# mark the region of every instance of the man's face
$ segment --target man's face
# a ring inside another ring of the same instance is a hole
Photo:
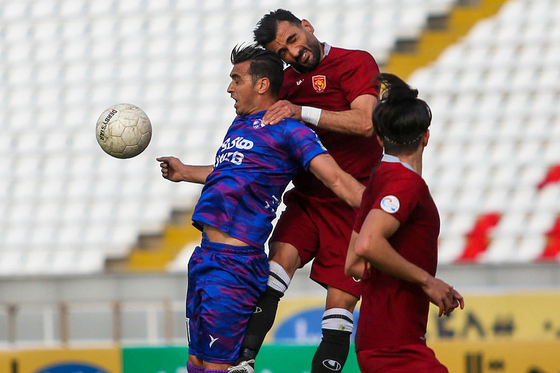
[[[250,61],[246,61],[235,65],[230,73],[231,81],[227,89],[227,91],[235,101],[235,105],[234,105],[237,115],[246,116],[254,113],[255,106],[255,97],[258,96],[258,92],[254,88],[251,75],[248,72],[250,65]]]
[[[276,53],[287,63],[302,73],[309,72],[315,69],[321,60],[321,46],[319,42],[313,34],[313,29],[307,20],[302,20],[301,28],[287,21],[282,21],[278,23],[277,28],[276,39],[266,45],[266,48]]]

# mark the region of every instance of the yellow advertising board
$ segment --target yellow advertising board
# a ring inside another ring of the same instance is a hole
[[[465,294],[465,310],[455,310],[449,317],[438,318],[436,307],[432,306],[429,318],[427,338],[431,341],[446,340],[475,341],[507,341],[511,340],[520,341],[560,341],[560,292],[516,292],[512,293],[492,293],[472,295]]]
[[[122,373],[122,354],[120,349],[116,347],[108,347],[106,348],[58,348],[23,350],[0,352],[0,372],[13,373],[68,373],[72,372],[91,373]]]
[[[447,341],[560,341],[560,291],[514,292],[465,294],[465,310],[455,310],[449,317],[438,318],[437,308],[432,305],[428,321],[427,340],[432,342]],[[275,324],[266,341],[270,343],[281,342],[312,342],[320,337],[320,328],[322,313],[324,309],[324,299],[317,297],[283,299],[280,303]]]
[[[453,373],[560,373],[560,340],[556,341],[535,341],[529,342],[513,341],[491,342],[463,342],[453,341],[428,343],[430,347],[434,350],[439,360]]]

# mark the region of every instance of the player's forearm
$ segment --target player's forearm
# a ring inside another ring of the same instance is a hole
[[[202,166],[184,165],[180,171],[182,181],[203,184],[205,184],[206,180],[208,176],[213,170],[213,166],[210,165]]]
[[[345,263],[345,274],[352,277],[361,279],[363,277],[365,262],[363,258],[357,256],[355,252],[355,246],[358,235],[359,234],[354,231],[353,230],[349,246]]]
[[[341,170],[340,170],[331,185],[329,186],[333,192],[351,206],[355,208],[359,208],[361,203],[362,197],[365,187],[355,179],[349,174]]]
[[[345,111],[334,111],[322,110],[318,125],[318,127],[332,131],[368,137],[372,136],[374,132],[372,119],[370,115],[364,110],[358,108]]]
[[[369,237],[368,242],[358,239],[356,245],[356,255],[363,258],[375,268],[392,276],[407,281],[421,285],[425,285],[431,276],[424,270],[402,257],[390,244],[385,238],[375,238]]]
[[[309,171],[313,173],[320,181],[337,195],[351,206],[357,208],[360,206],[363,192],[365,187],[361,184],[349,174],[342,170],[331,155],[324,153],[326,154],[321,154],[312,159],[309,165]]]

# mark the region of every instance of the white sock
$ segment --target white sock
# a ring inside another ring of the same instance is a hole
[[[347,310],[343,308],[332,308],[324,312],[322,320],[322,329],[326,329],[343,331],[352,332],[353,328],[353,314]]]
[[[291,281],[290,277],[281,265],[274,261],[270,261],[269,264],[270,268],[270,272],[268,281],[267,285],[273,289],[278,291],[283,294],[287,289]]]

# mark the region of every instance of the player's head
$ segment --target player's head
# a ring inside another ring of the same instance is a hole
[[[287,10],[279,9],[263,16],[254,30],[254,39],[256,43],[276,53],[287,63],[300,72],[308,72],[314,70],[320,62],[322,55],[321,44],[313,34],[314,30],[311,24],[306,20],[301,20]]]
[[[429,106],[422,100],[418,98],[418,91],[412,88],[402,80],[393,74],[382,73],[377,78],[384,89],[379,102],[373,112],[373,120],[375,132],[382,142],[387,154],[396,155],[406,155],[414,153],[422,143],[424,147],[427,143],[432,116]]]
[[[245,116],[257,112],[261,110],[262,97],[266,96],[268,100],[276,100],[283,82],[283,64],[280,58],[276,54],[261,47],[253,45],[238,46],[231,51],[231,62],[234,66],[230,74],[232,80],[228,87],[227,91],[236,102],[235,104],[236,114]]]

